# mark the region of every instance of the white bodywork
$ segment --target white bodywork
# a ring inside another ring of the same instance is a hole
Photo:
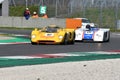
[[[91,30],[80,28],[79,28],[75,30],[75,36],[76,34],[75,39],[77,41],[79,41],[90,40],[98,42],[105,42],[109,41],[110,37],[110,29],[98,28],[96,29],[98,30]]]
[[[85,29],[87,24],[88,25],[89,25],[93,27],[94,25],[95,27],[95,24],[90,22],[90,20],[86,18],[74,18],[77,19],[81,19],[82,20],[82,24],[81,28]]]

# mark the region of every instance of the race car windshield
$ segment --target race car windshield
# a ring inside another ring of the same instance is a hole
[[[86,19],[82,19],[82,22],[85,23],[90,23],[90,21]]]
[[[56,31],[60,28],[58,27],[48,27],[50,26],[46,27],[46,29],[41,31],[43,32],[47,32],[51,33],[58,32]]]
[[[98,30],[100,28],[95,27],[91,27],[91,30]]]

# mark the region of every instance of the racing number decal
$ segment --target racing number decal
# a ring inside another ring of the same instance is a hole
[[[52,33],[46,33],[45,36],[50,37],[55,35]]]

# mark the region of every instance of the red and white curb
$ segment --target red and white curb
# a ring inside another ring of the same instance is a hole
[[[10,34],[13,35],[14,35],[14,37],[10,36],[12,37],[8,36],[0,36],[1,37],[0,41],[1,40],[14,39],[15,36],[27,37],[25,36],[30,37],[29,35],[25,35],[17,34],[18,35],[14,34]],[[0,45],[13,44],[21,44],[32,43],[27,41],[26,43],[26,41],[24,42],[4,42],[0,43]],[[2,34],[4,34],[3,32]]]
[[[69,53],[64,53],[50,54],[40,54],[25,56],[1,56],[0,59],[29,59],[42,58],[60,58],[72,56],[86,56],[100,54],[120,54],[120,50],[116,51],[102,51],[88,52],[76,52],[78,53],[75,52],[71,53],[73,52]],[[87,54],[86,55],[86,53],[87,53]]]
[[[82,55],[74,54],[64,53],[60,53],[58,54],[40,54],[27,56],[1,56],[0,58],[1,58],[5,59],[3,58],[10,59],[27,59],[40,58],[60,58],[70,56],[80,56]]]

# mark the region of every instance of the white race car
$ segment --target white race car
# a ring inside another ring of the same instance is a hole
[[[86,25],[89,25],[93,27],[94,26],[96,25],[94,23],[90,23],[92,22],[88,19],[86,18],[73,18],[76,19],[82,20],[82,24],[81,28],[86,28]]]
[[[87,41],[100,42],[109,42],[110,38],[110,29],[100,28],[96,27],[92,27],[89,25],[87,25],[86,28],[79,28],[75,30],[75,41]]]

